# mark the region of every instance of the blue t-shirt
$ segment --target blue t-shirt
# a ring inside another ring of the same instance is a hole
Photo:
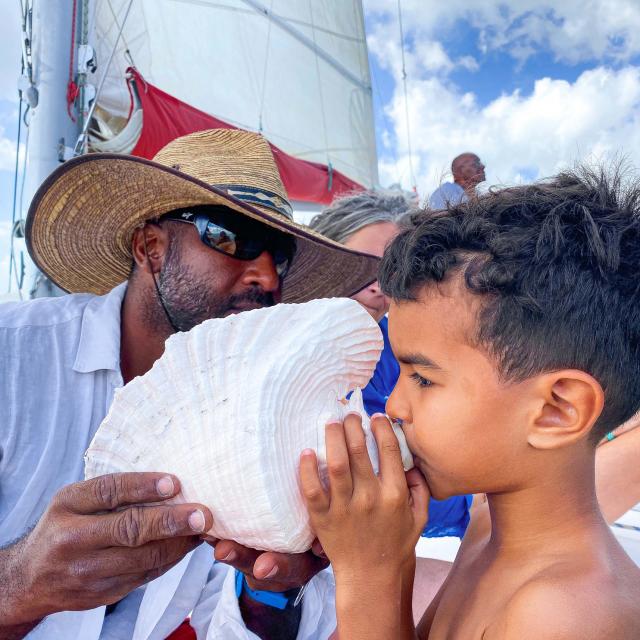
[[[384,344],[382,353],[372,378],[369,383],[363,390],[363,398],[366,411],[371,415],[377,412],[384,413],[386,402],[398,379],[400,371],[399,365],[393,354],[388,336],[388,321],[385,316],[379,324],[383,336]],[[442,500],[430,499],[429,508],[429,518],[422,535],[426,537],[463,536],[469,523],[469,509],[472,500],[470,496],[457,496]]]

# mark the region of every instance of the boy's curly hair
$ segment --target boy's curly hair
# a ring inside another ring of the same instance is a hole
[[[414,216],[413,226],[400,234],[385,253],[378,276],[383,291],[396,301],[415,300],[423,286],[440,282],[455,273],[462,273],[467,289],[484,298],[477,322],[477,334],[473,340],[494,358],[503,381],[520,381],[540,373],[565,368],[581,369],[597,379],[605,391],[605,407],[591,434],[596,440],[634,414],[640,406],[640,183],[627,179],[619,167],[612,169],[582,167],[532,185],[494,190],[481,197],[437,213],[426,211]]]

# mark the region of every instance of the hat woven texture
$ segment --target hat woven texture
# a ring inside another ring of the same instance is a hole
[[[103,294],[128,278],[133,263],[131,245],[134,230],[145,222],[175,209],[199,205],[220,205],[297,237],[297,252],[291,267],[283,282],[283,302],[301,302],[316,298],[351,295],[376,279],[378,258],[355,252],[292,220],[286,193],[268,143],[260,134],[240,130],[214,129],[184,136],[173,141],[158,152],[152,161],[133,156],[110,154],[88,154],[66,161],[48,177],[34,196],[27,216],[26,239],[29,252],[36,265],[56,284],[67,291]]]

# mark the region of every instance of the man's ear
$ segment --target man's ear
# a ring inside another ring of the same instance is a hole
[[[133,257],[138,269],[148,274],[153,273],[159,273],[163,264],[169,243],[169,237],[167,232],[158,224],[146,223],[142,226],[134,230],[132,241],[132,251]]]
[[[536,385],[540,393],[540,407],[529,426],[527,440],[530,445],[538,449],[552,449],[570,445],[587,436],[601,413],[604,405],[604,393],[601,386],[596,379],[581,370],[562,370],[539,376]]]

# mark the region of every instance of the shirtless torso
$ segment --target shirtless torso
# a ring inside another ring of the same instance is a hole
[[[591,530],[581,538],[553,538],[538,541],[537,551],[529,551],[526,555],[510,549],[500,550],[485,533],[480,540],[472,535],[465,541],[445,583],[425,613],[418,628],[418,637],[425,640],[523,640],[530,638],[553,638],[591,640],[627,640],[640,637],[640,572],[605,526],[595,534]]]

